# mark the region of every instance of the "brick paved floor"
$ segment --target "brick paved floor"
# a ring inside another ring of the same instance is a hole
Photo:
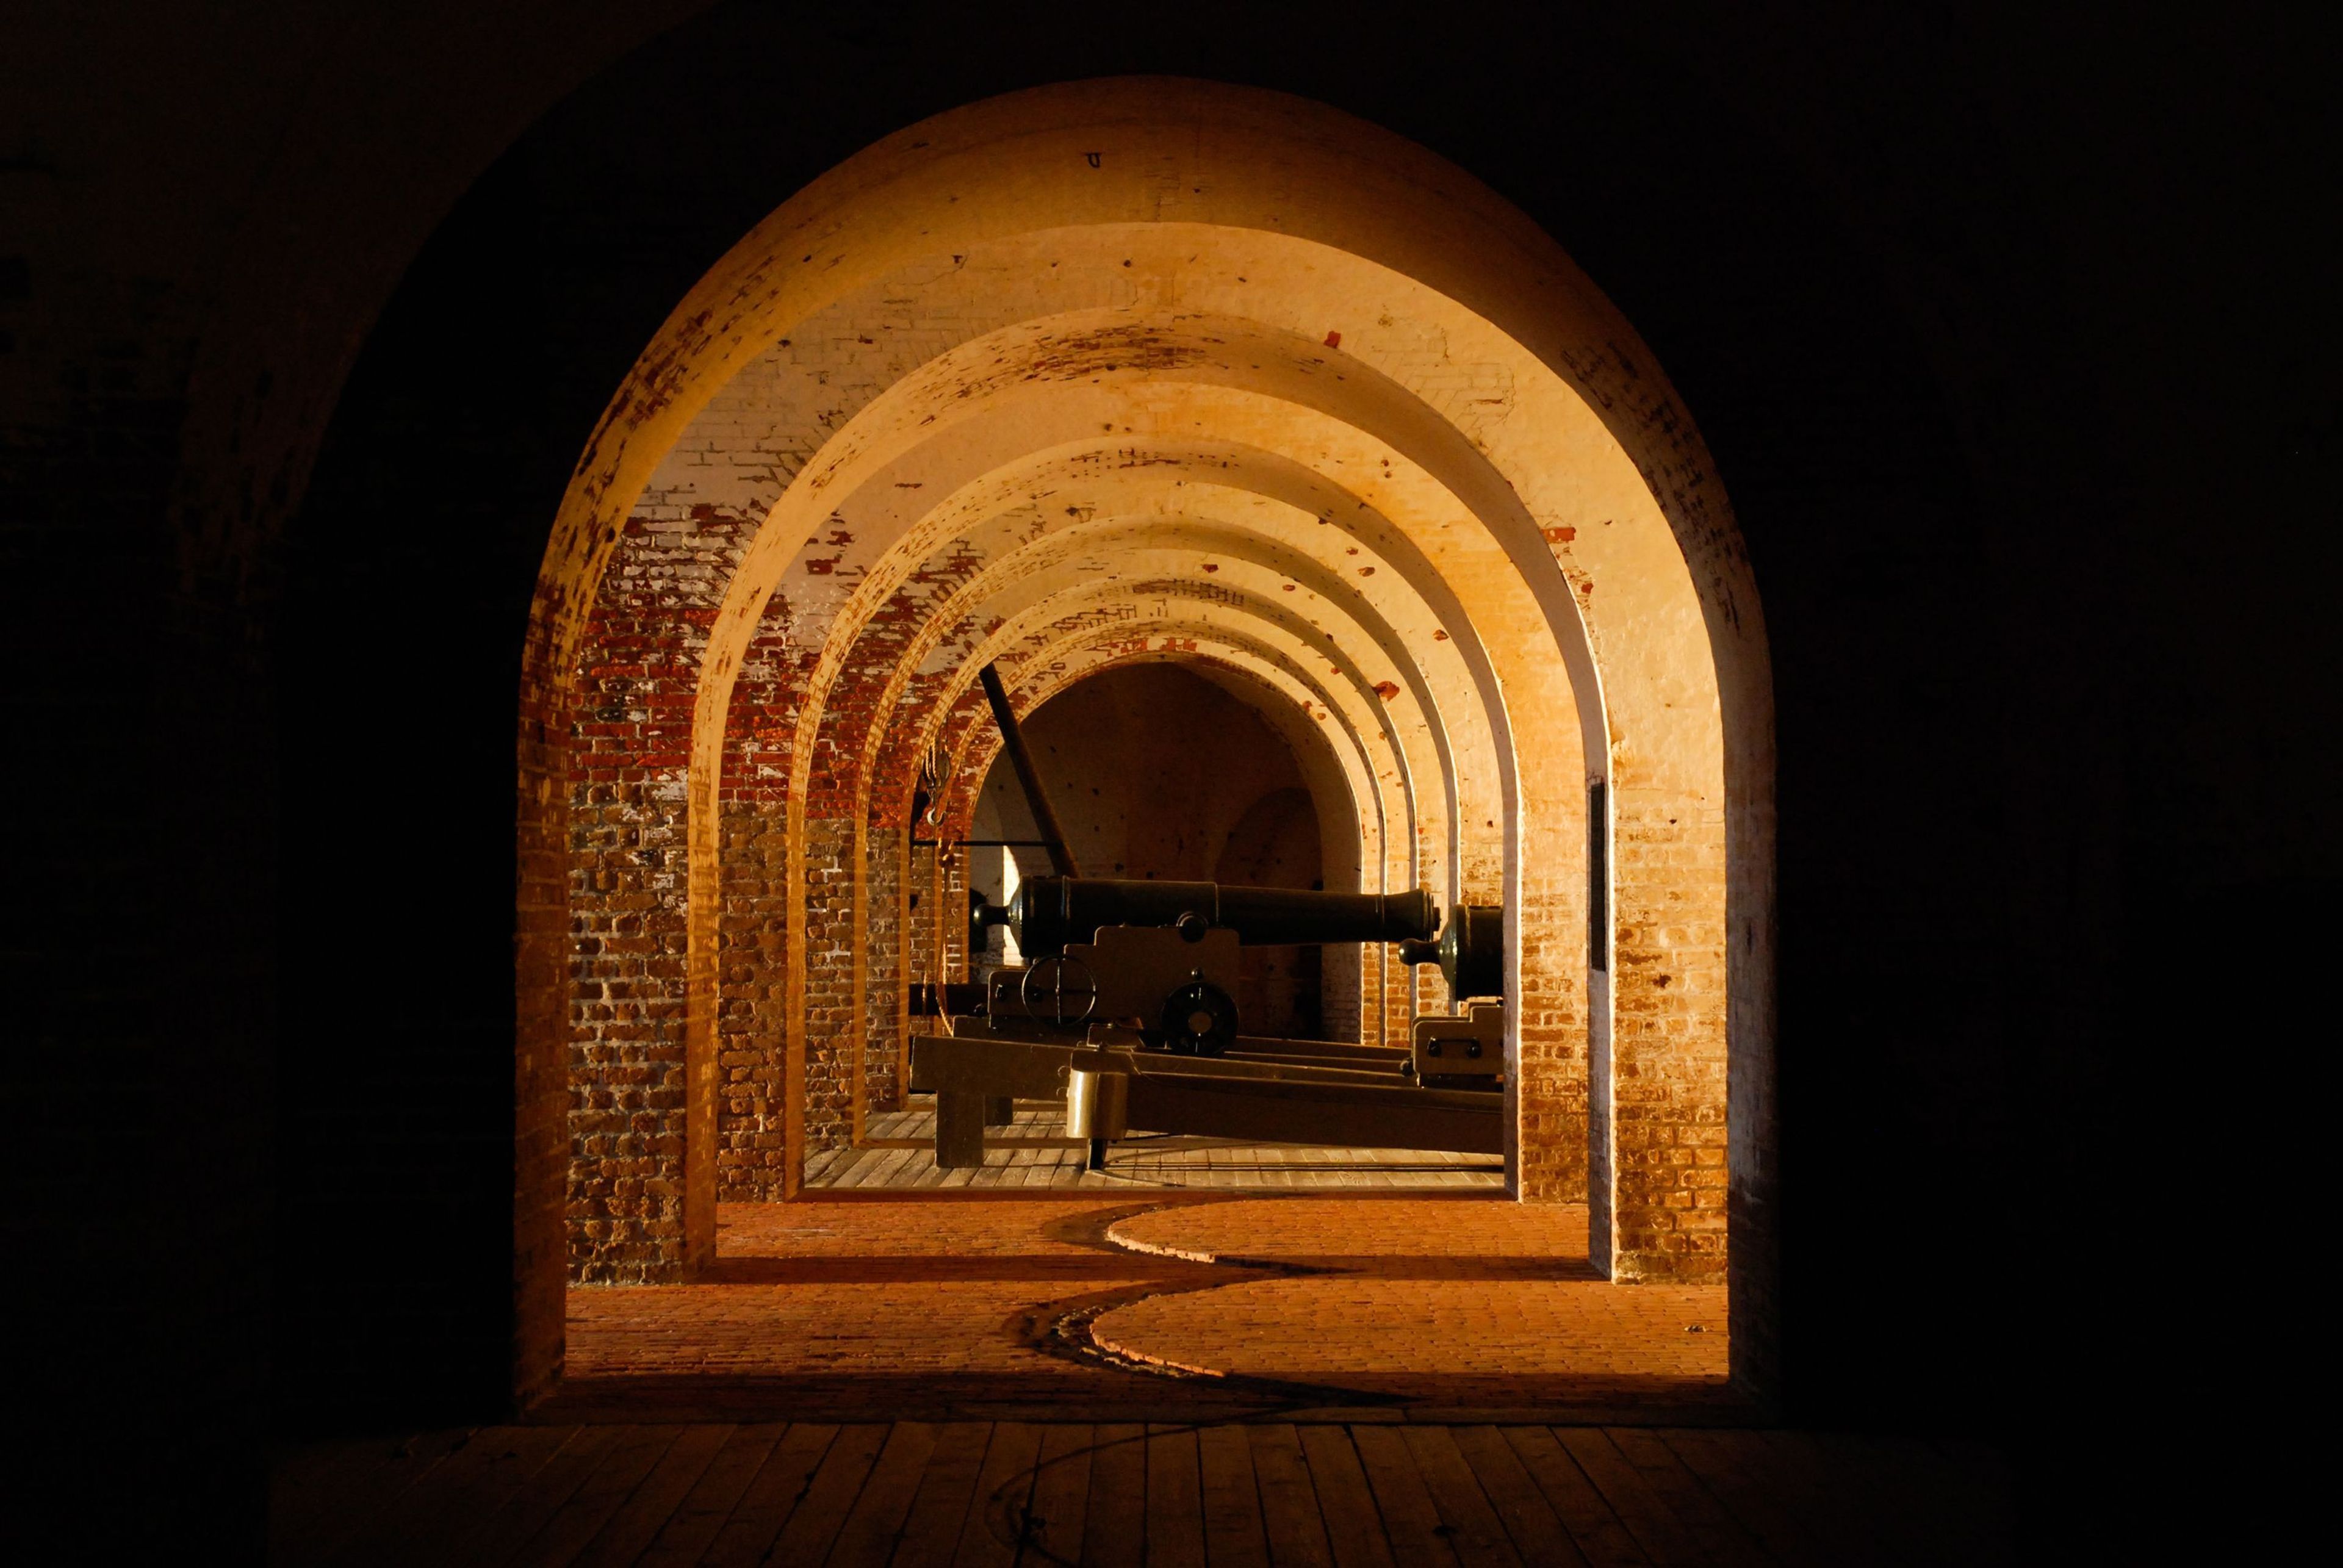
[[[1756,1564],[1988,1563],[2009,1556],[2008,1483],[1990,1452],[1913,1441],[1732,1429],[1751,1417],[1726,1392],[1724,1291],[1609,1286],[1589,1265],[1585,1212],[1475,1196],[1237,1196],[1190,1190],[1111,1194],[1041,1190],[849,1193],[720,1211],[721,1263],[692,1286],[572,1291],[568,1380],[531,1424],[314,1446],[283,1455],[275,1475],[271,1559],[278,1563],[1084,1563]]]
[[[1373,1410],[1427,1419],[1728,1408],[1724,1292],[1605,1284],[1588,1266],[1584,1208],[1534,1208],[1477,1197],[1223,1198],[1192,1192],[1115,1197],[1038,1193],[920,1200],[840,1196],[775,1205],[726,1205],[719,1215],[721,1261],[708,1281],[686,1286],[572,1291],[567,1379],[544,1420],[843,1418],[880,1409],[909,1418],[1181,1420]]]
[[[1135,1216],[1110,1227],[1111,1241],[1200,1261],[1239,1260],[1312,1271],[1146,1299],[1101,1314],[1091,1326],[1096,1340],[1133,1357],[1177,1362],[1246,1377],[1299,1380],[1434,1402],[1468,1393],[1475,1402],[1508,1402],[1525,1383],[1573,1400],[1633,1401],[1664,1394],[1697,1402],[1722,1392],[1728,1368],[1724,1288],[1616,1287],[1600,1280],[1587,1261],[1587,1213],[1583,1207],[1533,1207],[1503,1202],[1290,1199],[1190,1206]]]

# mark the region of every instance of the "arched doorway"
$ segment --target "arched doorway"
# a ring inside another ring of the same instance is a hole
[[[786,203],[691,291],[614,399],[564,500],[533,609],[522,712],[521,1241],[525,1291],[559,1288],[549,1260],[601,1281],[679,1279],[714,1258],[717,1194],[789,1196],[809,1147],[851,1134],[855,1075],[900,1046],[909,826],[919,768],[937,756],[963,819],[991,757],[974,669],[994,662],[1027,705],[1065,684],[1069,668],[1143,653],[1207,657],[1263,685],[1330,738],[1363,825],[1358,883],[1505,903],[1513,1188],[1523,1201],[1588,1203],[1599,1267],[1617,1281],[1705,1282],[1729,1267],[1728,1186],[1762,1181],[1770,1081],[1771,725],[1763,623],[1729,511],[1696,432],[1631,330],[1543,234],[1461,173],[1410,145],[1308,102],[1188,81],[1081,83],[978,104],[889,137]],[[1423,1001],[1408,972],[1362,976],[1363,1030],[1401,1027]]]

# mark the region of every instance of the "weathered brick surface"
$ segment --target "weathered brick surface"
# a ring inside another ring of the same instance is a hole
[[[788,1094],[782,1039],[786,1024],[786,940],[789,909],[785,825],[772,804],[728,792],[722,812],[719,1007],[716,1025],[718,1060],[717,1181],[719,1196],[729,1201],[778,1198],[785,1180]]]
[[[939,885],[935,906],[941,949],[941,970],[945,980],[958,982],[969,980],[966,909],[967,876],[967,852],[963,849],[947,850],[940,856]],[[965,819],[957,822],[953,838],[966,837]]]
[[[903,1000],[908,977],[903,899],[908,833],[904,828],[873,826],[869,829],[865,852],[866,989],[863,1087],[866,1111],[893,1111],[901,1107],[905,1070]]]
[[[733,550],[737,525],[712,519],[713,527],[630,525],[625,550],[604,578],[577,673],[568,757],[572,999],[569,1213],[571,1269],[578,1278],[642,1280],[681,1269],[686,850],[683,796],[697,660],[681,618],[710,602]]]
[[[569,1266],[579,1279],[669,1278],[681,1270],[684,1149],[689,741],[707,621],[738,563],[749,524],[704,509],[634,518],[603,582],[579,660],[568,749],[571,959]],[[722,912],[718,1049],[723,1081],[717,1161],[726,1189],[739,1197],[776,1192],[781,1163],[780,962],[786,916],[782,823],[774,808],[787,763],[786,604],[777,599],[768,618],[774,628],[746,661],[729,719],[733,742],[719,823]]]
[[[723,1402],[732,1389],[834,1401],[840,1370],[905,1402],[1007,1396],[1050,1402],[1059,1411],[1134,1397],[1212,1403],[1242,1394],[1212,1377],[1171,1381],[1050,1355],[1038,1342],[1051,1320],[1113,1290],[1136,1297],[1096,1318],[1095,1338],[1135,1361],[1248,1376],[1318,1381],[1383,1399],[1441,1405],[1523,1408],[1544,1403],[1705,1402],[1725,1397],[1727,1342],[1722,1286],[1617,1288],[1598,1277],[1587,1257],[1584,1209],[1482,1201],[1343,1199],[1175,1199],[1132,1217],[1128,1200],[1045,1198],[951,1201],[836,1201],[724,1208],[721,1262],[705,1282],[678,1289],[572,1290],[568,1402],[612,1399]]]
[[[679,276],[745,226],[731,197],[836,155],[820,126],[900,124],[933,103],[980,99],[1030,55],[990,15],[961,18],[930,53],[951,68],[896,93],[788,16],[720,6],[523,130],[663,18],[539,5],[414,9],[367,28],[174,26],[126,51],[106,8],[44,7],[12,53],[39,136],[13,163],[5,317],[12,608],[27,704],[24,970],[38,994],[8,1101],[27,1135],[20,1256],[85,1271],[89,1339],[45,1360],[60,1378],[174,1387],[189,1345],[248,1340],[238,1293],[275,1276],[277,1369],[341,1392],[345,1365],[445,1398],[508,1333],[497,1205],[476,1198],[515,1174],[524,1391],[558,1365],[568,1006],[561,658],[536,661],[518,713],[502,667],[544,526],[615,367],[670,309]],[[2196,908],[2252,909],[2270,930],[2327,898],[2332,618],[2313,611],[2332,534],[2288,528],[2318,512],[2325,423],[2304,408],[2302,343],[2322,331],[2325,269],[2288,265],[2288,193],[2318,186],[2313,138],[2287,135],[2318,93],[2247,90],[2318,64],[2239,29],[2149,26],[2106,72],[2092,29],[1960,28],[1744,29],[1722,73],[1679,55],[1664,21],[1624,22],[1627,66],[1584,93],[1507,92],[1550,55],[1492,33],[1456,70],[1342,74],[1365,117],[1436,125],[1449,101],[1496,116],[1475,165],[1554,234],[1595,233],[1655,342],[1671,343],[1749,528],[1774,628],[1785,784],[1784,1014],[1801,1077],[1783,1129],[1793,1159],[1799,1376],[1868,1386],[1871,1335],[1999,1318],[2072,1348],[2034,1272],[1941,1279],[1941,1253],[2004,1234],[2048,1182],[2121,1166],[2137,1126],[2109,1091],[2194,1078],[2123,1067],[2237,1027],[2170,1000]],[[349,1005],[347,828],[354,808],[441,857],[406,903],[367,895],[377,929],[431,932],[433,996],[462,1049],[407,1050],[407,1010]],[[524,738],[518,1158],[504,1141],[512,895],[504,798],[516,716]],[[354,714],[395,712],[430,690],[429,779],[337,748]],[[1992,1339],[1947,1332],[1922,1384],[1995,1400],[2032,1374]],[[802,54],[799,124],[731,136],[772,40]],[[129,1324],[114,1272],[190,1281],[195,1316]],[[1702,199],[1701,149],[1733,150],[1734,266],[1714,265],[1715,203]],[[1769,1113],[1734,1132],[1736,1198],[1775,1201]],[[2095,1225],[2051,1267],[2078,1285],[2129,1243]],[[1307,91],[1332,69],[1315,50],[1270,51],[1256,79]],[[1927,1281],[1934,1322],[1878,1313],[1879,1279]],[[1103,15],[1080,69],[1107,68],[1150,22]],[[279,1266],[244,1268],[274,1159]],[[1735,1058],[1735,1115],[1765,1104],[1763,1050]],[[668,105],[676,135],[626,136],[613,106]],[[1499,424],[1468,364],[1439,407]],[[217,699],[267,683],[283,709],[247,727]],[[397,1292],[379,1289],[378,1224],[404,1228]],[[1429,12],[1420,32],[1344,45],[1399,58],[1443,25]],[[1666,412],[1612,378],[1620,429]],[[1737,1017],[1772,1018],[1765,974],[1731,991]],[[238,1184],[136,1180],[131,1144],[173,1171]],[[187,1397],[214,1410],[256,1406],[249,1379]],[[247,919],[236,901],[276,876],[285,915]],[[1616,108],[1674,96],[1670,136]],[[1992,62],[2014,63],[2019,91],[1965,93]],[[326,485],[290,527],[329,417]],[[426,639],[468,666],[444,682],[417,668]],[[283,1065],[256,1006],[282,985]],[[1757,887],[1758,963],[1770,974],[1770,889]],[[271,1079],[287,1139],[237,1120],[272,1101]],[[151,994],[171,999],[151,1052],[138,1019]],[[1597,182],[1541,180],[1559,158],[1607,172]],[[334,636],[284,639],[299,616],[332,622]],[[1735,126],[1795,125],[1754,148]],[[2203,243],[2141,245],[2144,223]],[[2139,928],[2105,918],[2130,889]]]
[[[1549,935],[1526,937],[1520,980],[1518,1185],[1522,1197],[1534,1201],[1580,1203],[1587,1200],[1589,1168],[1586,991],[1576,966],[1582,961],[1578,941]],[[1526,893],[1514,915],[1527,931],[1575,933],[1574,914],[1583,920],[1581,900],[1545,887]],[[1546,950],[1547,941],[1565,947],[1560,955]]]
[[[907,982],[912,985],[932,984],[942,978],[939,969],[940,936],[937,920],[939,886],[932,827],[906,840],[902,876],[907,889],[904,902],[906,929],[903,949]]]
[[[782,1195],[788,1171],[787,943],[794,905],[789,896],[786,799],[797,712],[801,701],[790,601],[777,593],[765,610],[760,632],[745,653],[726,715],[726,740],[718,800],[718,885],[710,890],[719,910],[714,932],[717,1000],[713,1030],[717,1081],[713,1123],[716,1190],[720,1196],[768,1199]],[[704,626],[709,611],[697,608],[682,628]],[[689,520],[716,516],[711,508],[692,507]],[[677,512],[671,498],[659,510],[671,519]],[[743,528],[736,535],[744,547],[753,530]],[[729,580],[713,585],[719,596]]]
[[[854,950],[855,833],[851,820],[818,818],[806,823],[805,895],[804,1128],[807,1150],[837,1147],[848,1141],[853,1132],[857,1070],[861,1060],[861,1020],[856,1016],[855,978],[858,956]]]
[[[1726,1262],[1726,977],[1722,928],[1724,866],[1722,813],[1662,791],[1619,788],[1616,808],[1616,885],[1623,917],[1615,935],[1612,1096],[1615,1155],[1615,1267],[1622,1279],[1722,1280]]]
[[[1512,1277],[1475,1261],[1444,1275],[1411,1268],[1409,1279],[1274,1280],[1235,1285],[1201,1296],[1161,1296],[1101,1315],[1092,1331],[1102,1343],[1139,1358],[1242,1375],[1332,1383],[1365,1392],[1447,1402],[1533,1402],[1564,1382],[1572,1399],[1629,1399],[1663,1391],[1680,1400],[1721,1394],[1726,1384],[1728,1358],[1725,1292],[1721,1287],[1654,1285],[1628,1292],[1606,1282]]]
[[[1079,1398],[1086,1385],[1125,1379],[1041,1353],[1004,1327],[1014,1314],[1082,1291],[1140,1283],[1161,1271],[1158,1260],[1105,1255],[1051,1232],[1111,1207],[1093,1199],[1031,1202],[857,1203],[810,1201],[781,1205],[727,1205],[720,1212],[720,1264],[712,1278],[690,1286],[651,1290],[572,1289],[568,1392],[591,1398],[597,1385],[649,1378],[833,1378],[842,1370],[872,1382],[905,1377],[1017,1379],[1041,1399]]]
[[[680,702],[707,636],[712,695],[729,701],[723,735],[693,738],[697,767],[722,772],[716,822],[685,826],[717,849],[712,883],[684,907],[694,1085],[718,1078],[714,1113],[687,1096],[693,1177],[734,1198],[786,1191],[796,1159],[850,1137],[900,1051],[871,979],[961,979],[960,866],[906,866],[907,930],[874,916],[868,833],[900,826],[919,765],[940,756],[949,770],[932,826],[946,839],[965,835],[990,754],[990,719],[965,667],[994,658],[1019,690],[1035,688],[1089,640],[1225,648],[1321,683],[1307,702],[1343,715],[1385,826],[1365,886],[1445,880],[1452,860],[1476,893],[1495,877],[1505,830],[1481,810],[1449,843],[1450,799],[1418,689],[1361,669],[1449,669],[1459,734],[1473,721],[1450,652],[1419,657],[1358,632],[1340,594],[1396,608],[1430,648],[1448,637],[1422,608],[1432,572],[1457,588],[1499,678],[1525,703],[1510,731],[1538,804],[1513,829],[1524,866],[1518,1071],[1521,1195],[1557,1202],[1588,1196],[1591,1093],[1605,1096],[1605,1234],[1626,1277],[1697,1276],[1713,1266],[1700,1116],[1721,1109],[1724,968],[1642,983],[1643,958],[1725,940],[1699,895],[1727,874],[1696,825],[1623,818],[1615,900],[1624,931],[1608,1078],[1593,1085],[1583,930],[1583,834],[1571,819],[1577,759],[1568,613],[1551,625],[1499,534],[1535,528],[1550,545],[1608,680],[1604,723],[1656,759],[1649,803],[1682,813],[1717,769],[1710,648],[1642,633],[1687,610],[1677,578],[1653,564],[1723,546],[1705,497],[1651,490],[1702,470],[1663,419],[1652,475],[1642,473],[1589,403],[1624,370],[1598,357],[1567,360],[1576,384],[1439,291],[1341,252],[1299,260],[1263,231],[1197,247],[1157,226],[990,238],[945,265],[907,253],[757,337],[740,317],[742,350],[668,447],[608,568],[624,600],[659,548],[746,518],[770,533],[754,582],[723,580],[749,555],[746,524],[671,563],[659,609],[683,643],[634,695]],[[650,1232],[676,1219],[667,1154],[681,1084],[659,1017],[616,1015],[628,974],[588,972],[598,1084],[581,1114],[578,1220],[608,1231],[592,1243],[673,1266]],[[1111,510],[1214,465],[1218,447],[1272,450],[1308,480],[1219,473],[1220,489],[1158,506],[1148,567],[1121,577],[1111,534],[1051,531],[1126,526]],[[1397,1039],[1438,990],[1382,949],[1360,956],[1355,1020],[1341,997],[1320,1027]],[[678,915],[644,857],[674,851],[675,819],[621,824],[653,845],[593,840],[594,869],[588,902],[649,899],[663,942]],[[1206,560],[1182,530],[1254,528],[1295,566]],[[1106,504],[1054,490],[1060,484],[1125,486]],[[744,612],[768,585],[779,591],[762,628]],[[1296,575],[1330,586],[1302,613]],[[1492,793],[1478,759],[1461,799]],[[1173,427],[1193,451],[1158,451]],[[1426,420],[1454,440],[1432,455]],[[1172,278],[1185,315],[1161,308]]]

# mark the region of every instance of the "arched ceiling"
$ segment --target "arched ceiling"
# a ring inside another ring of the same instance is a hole
[[[1177,657],[1218,668],[1329,742],[1361,837],[1360,879],[1508,903],[1516,952],[1516,1018],[1578,1062],[1608,1026],[1589,989],[1588,784],[1633,807],[1650,865],[1718,867],[1714,889],[1622,885],[1621,920],[1650,912],[1654,940],[1707,952],[1725,990],[1725,835],[1730,800],[1765,786],[1771,729],[1762,633],[1740,546],[1696,434],[1634,334],[1544,234],[1429,154],[1313,105],[1238,89],[1152,81],[1050,88],[954,112],[878,145],[789,201],[697,286],[645,355],[588,446],[558,524],[537,603],[538,665],[557,686],[577,667],[592,588],[637,528],[720,516],[746,525],[699,649],[689,774],[691,885],[712,889],[732,693],[752,648],[788,650],[769,709],[794,715],[782,807],[800,860],[809,819],[900,825],[922,758],[948,758],[947,810],[969,810],[990,750],[973,672],[996,660],[1022,705],[1117,659]],[[693,984],[713,995],[715,900],[694,898]]]

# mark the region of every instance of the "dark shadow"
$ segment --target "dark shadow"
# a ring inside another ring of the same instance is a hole
[[[921,1421],[1178,1422],[1281,1419],[1381,1412],[1377,1419],[1492,1422],[1749,1425],[1757,1410],[1719,1380],[1640,1378],[1425,1375],[1385,1381],[1388,1390],[1356,1389],[1358,1406],[1265,1398],[1215,1378],[1165,1379],[1102,1368],[1078,1382],[1055,1372],[1026,1377],[850,1372],[764,1377],[675,1375],[573,1378],[528,1416],[534,1423],[911,1420]]]

